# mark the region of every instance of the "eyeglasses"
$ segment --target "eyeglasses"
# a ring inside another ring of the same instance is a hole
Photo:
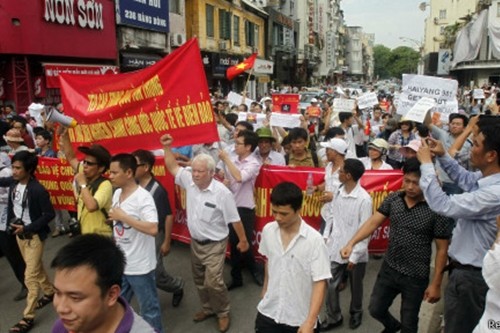
[[[245,143],[243,142],[235,142],[235,145],[245,145]]]
[[[98,165],[98,163],[96,162],[92,162],[87,160],[83,160],[83,162],[81,162],[85,165],[92,166]]]
[[[139,166],[143,166],[147,164],[144,163],[139,163],[137,164],[138,168]]]

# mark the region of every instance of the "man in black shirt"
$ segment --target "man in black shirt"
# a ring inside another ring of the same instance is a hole
[[[390,218],[389,246],[372,292],[369,308],[370,314],[384,325],[384,333],[401,331],[405,333],[418,333],[418,316],[422,300],[434,303],[440,299],[440,293],[443,270],[447,262],[447,252],[451,230],[448,219],[433,212],[425,201],[422,191],[419,186],[420,175],[420,164],[416,158],[411,158],[406,161],[403,167],[403,191],[391,193],[383,202],[376,212],[360,228],[355,235],[341,251],[342,258],[349,258],[353,248],[357,243],[370,236],[383,223],[386,218]],[[389,313],[389,308],[398,294],[401,294],[402,301],[401,310],[401,323]],[[430,263],[432,250],[431,245],[434,239],[437,250],[433,280],[429,285]]]
[[[166,189],[156,180],[152,172],[153,166],[155,162],[155,157],[150,151],[144,150],[136,150],[131,154],[137,159],[137,168],[135,177],[140,186],[149,191],[153,197],[158,213],[159,231],[155,239],[157,256],[156,277],[156,284],[158,289],[173,293],[172,303],[173,307],[178,307],[183,297],[183,290],[184,282],[181,277],[172,277],[166,270],[163,263],[162,257],[167,255],[170,251],[171,235],[173,223],[173,217],[170,206]]]

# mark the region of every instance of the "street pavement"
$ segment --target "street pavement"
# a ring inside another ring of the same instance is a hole
[[[189,246],[178,242],[173,242],[170,255],[164,259],[167,268],[172,274],[181,276],[185,280],[184,297],[179,307],[173,308],[171,304],[172,295],[159,290],[160,303],[162,310],[165,332],[176,333],[218,332],[216,320],[212,318],[200,323],[194,323],[191,316],[201,308],[191,275]],[[249,273],[244,271],[244,287],[230,291],[231,307],[231,326],[229,332],[238,333],[247,333],[254,332],[254,322],[256,315],[256,307],[259,301],[260,289],[253,281]],[[14,302],[12,300],[20,288],[5,258],[0,258],[0,333],[7,333],[9,328],[21,318],[26,301]],[[344,318],[344,325],[330,332],[346,332],[369,333],[381,332],[384,328],[368,314],[367,308],[372,288],[382,261],[370,259],[365,277],[364,310],[362,325],[354,331],[348,328],[350,293],[347,287],[341,294],[341,302]],[[51,332],[52,325],[56,318],[56,314],[51,304],[37,312],[34,329],[30,332],[39,333]],[[69,241],[69,237],[64,236],[56,238],[48,238],[45,244],[44,264],[51,279],[53,278],[53,272],[49,267],[51,261],[58,249]],[[420,328],[419,332],[429,332],[427,322],[431,314],[429,307],[423,305],[421,313]],[[391,310],[395,317],[399,319],[399,307],[400,299],[397,298]],[[226,283],[230,281],[230,266],[226,263],[225,274]],[[137,303],[132,301],[133,307],[138,310]]]

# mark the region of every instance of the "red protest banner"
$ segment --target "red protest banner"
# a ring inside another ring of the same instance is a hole
[[[219,140],[199,48],[196,39],[192,39],[163,59],[150,67],[135,72],[113,75],[74,75],[60,74],[61,92],[65,113],[78,121],[78,126],[68,130],[73,145],[78,146],[90,143],[100,143],[113,154],[125,150],[146,149],[150,150],[160,148],[159,136],[168,131],[175,139],[175,145],[180,146]]]
[[[74,175],[73,170],[67,161],[55,158],[39,157],[38,166],[35,173],[37,180],[49,191],[51,202],[54,208],[60,210],[76,211],[75,203],[75,199],[73,189],[73,183]]]
[[[273,108],[272,112],[282,113],[297,114],[299,111],[298,105],[299,107],[300,95],[298,94],[272,94],[272,100]]]

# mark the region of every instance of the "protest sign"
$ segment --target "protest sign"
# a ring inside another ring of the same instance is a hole
[[[436,105],[436,103],[434,99],[427,97],[422,97],[408,112],[405,116],[404,119],[414,121],[419,123],[423,123],[426,115],[429,110]]]
[[[142,70],[123,74],[99,76],[91,75],[77,75],[61,74],[60,78],[62,99],[66,114],[73,117],[79,125],[68,130],[72,144],[76,147],[87,143],[99,143],[107,147],[112,154],[122,152],[125,146],[128,152],[137,149],[160,149],[159,137],[168,131],[175,139],[174,146],[180,146],[219,140],[218,134],[199,48],[196,39],[192,39],[159,62]]]
[[[300,114],[292,114],[274,113],[274,111],[271,115],[270,122],[270,126],[273,126],[289,128],[300,127]]]
[[[250,110],[251,103],[255,101],[249,98],[243,98],[243,95],[230,91],[227,97],[227,101],[232,105],[236,105],[238,106],[242,104],[245,104]]]
[[[485,99],[484,90],[482,89],[473,89],[473,99]]]
[[[353,112],[353,111],[355,107],[355,100],[351,99],[337,98],[335,98],[333,104],[333,110],[336,112],[349,112],[349,113]]]
[[[294,114],[298,113],[299,107],[298,109],[300,98],[300,94],[272,94],[273,112],[284,113]]]
[[[306,109],[306,115],[310,116],[308,117],[313,117],[317,118],[321,116],[321,108],[317,106],[308,106]]]
[[[258,129],[259,128],[263,127],[263,124],[266,119],[266,114],[247,112],[238,112],[238,122],[241,121],[246,121],[252,124],[254,128],[254,131]]]
[[[458,102],[456,97],[458,86],[458,82],[455,80],[421,75],[407,74],[403,74],[403,86],[398,105],[397,113],[405,116],[412,107],[423,97],[433,98],[437,104],[433,109],[433,111],[439,112],[442,121],[448,121],[449,114],[458,112]]]
[[[55,209],[64,210],[75,211],[75,199],[73,189],[73,184],[74,174],[73,169],[66,160],[56,159],[58,158],[38,157],[38,166],[36,170],[35,175],[40,184],[46,188],[49,192],[51,202]]]
[[[366,109],[378,104],[378,100],[377,95],[375,92],[369,92],[358,97],[357,100],[358,107],[361,109]]]

